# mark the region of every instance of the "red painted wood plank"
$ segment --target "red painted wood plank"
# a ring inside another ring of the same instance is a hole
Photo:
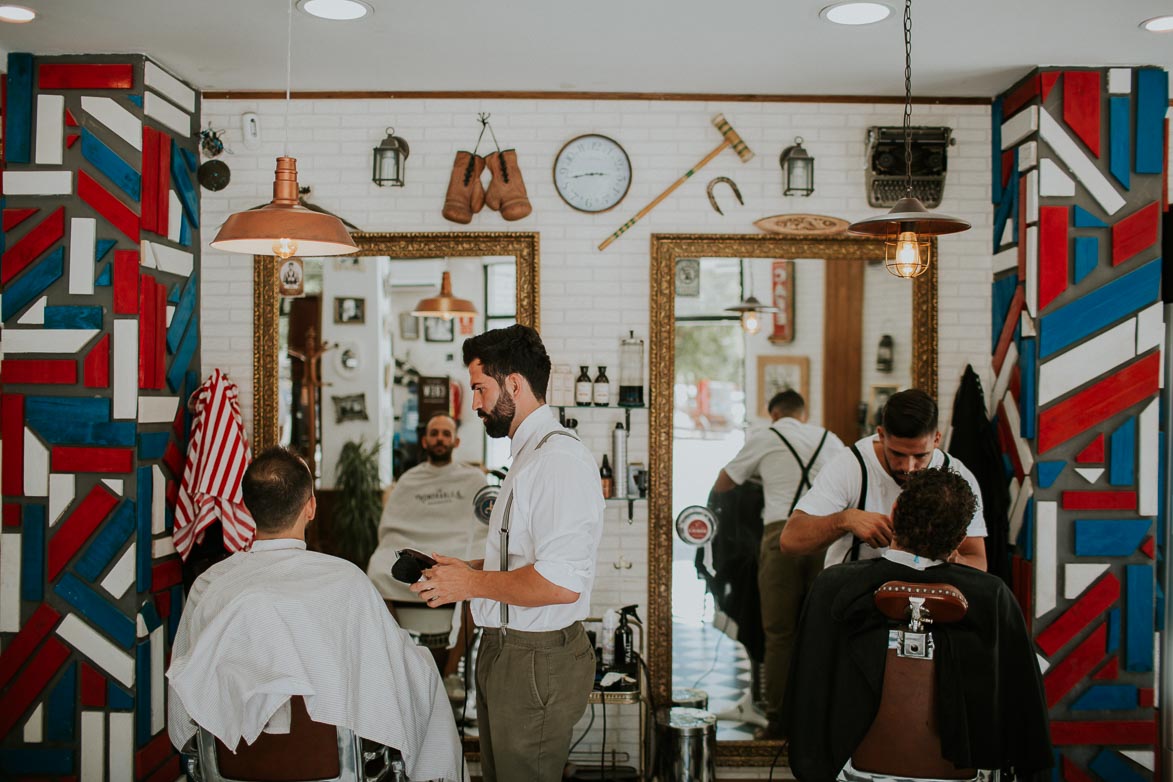
[[[7,498],[23,496],[24,460],[24,396],[6,393],[0,396],[0,438],[2,438],[2,474],[0,474],[0,489]]]
[[[67,108],[65,112],[65,123],[66,127],[78,127],[79,124],[74,116],[71,111]]]
[[[97,182],[84,170],[79,170],[77,183],[78,195],[115,227],[137,244],[140,240],[139,223],[139,216],[132,210]]]
[[[1096,463],[1103,463],[1105,458],[1105,437],[1103,433],[1100,433],[1081,451],[1076,455],[1076,462],[1081,464]]]
[[[182,560],[178,557],[165,560],[153,566],[152,571],[152,591],[157,592],[182,583]]]
[[[172,140],[168,134],[160,132],[158,147],[157,183],[156,192],[157,201],[156,208],[158,231],[161,235],[166,235],[169,227],[170,187],[171,182],[170,175]]]
[[[22,522],[22,505],[15,503],[3,503],[2,526],[8,528],[17,528],[21,526]]]
[[[163,731],[135,753],[135,779],[141,779],[160,766],[173,751],[166,731]]]
[[[1038,300],[1039,314],[1057,297],[1066,290],[1070,274],[1069,269],[1068,234],[1069,208],[1060,206],[1045,206],[1040,208],[1040,216],[1038,242]]]
[[[1069,510],[1135,510],[1137,506],[1136,492],[1132,491],[1063,491],[1061,495],[1061,503],[1063,508]]]
[[[155,322],[156,315],[155,308],[156,298],[154,294],[155,282],[154,278],[146,274],[141,274],[139,285],[139,339],[138,388],[143,389],[150,388],[155,375],[153,363],[154,357]]]
[[[96,707],[101,708],[106,706],[107,690],[105,677],[93,668],[89,663],[82,661],[81,666],[81,703],[83,707]]]
[[[1021,371],[1020,366],[1016,363],[1012,368],[1007,389],[1015,400],[1021,400]]]
[[[163,590],[155,593],[153,597],[157,611],[161,619],[165,620],[170,616],[171,606],[171,592],[168,590]]]
[[[1014,169],[1015,157],[1015,148],[1003,150],[1001,158],[1001,167],[1002,187],[1006,188]]]
[[[48,604],[42,603],[34,612],[18,633],[9,642],[0,657],[0,689],[6,687],[16,673],[35,651],[61,618],[60,614]]]
[[[110,448],[55,446],[51,450],[51,469],[55,472],[129,473],[133,470],[134,448]]]
[[[38,66],[38,86],[42,89],[89,89],[128,90],[134,88],[133,67],[130,63],[80,63],[76,64],[46,63]]]
[[[1095,680],[1105,681],[1106,680],[1117,680],[1119,673],[1118,658],[1115,656],[1111,656],[1106,664],[1097,671],[1092,678]]]
[[[65,520],[57,531],[51,538],[48,545],[48,577],[50,581],[55,580],[72,557],[90,537],[119,501],[103,484],[96,484]]]
[[[6,284],[13,278],[64,237],[65,222],[64,217],[64,206],[56,209],[18,241],[6,250],[0,260],[0,284]]]
[[[1123,263],[1156,243],[1158,239],[1161,216],[1161,211],[1157,202],[1153,202],[1114,224],[1112,228],[1112,262],[1114,266]]]
[[[181,776],[180,761],[180,757],[176,754],[172,754],[170,758],[161,766],[148,778],[147,782],[171,782]]]
[[[1066,71],[1064,75],[1063,96],[1063,117],[1065,122],[1084,143],[1095,157],[1100,157],[1101,97],[1101,75],[1099,71]]]
[[[1155,545],[1153,536],[1149,536],[1142,542],[1141,549],[1150,559],[1155,559]]]
[[[157,148],[159,132],[153,128],[143,124],[143,143],[141,173],[141,230],[159,233],[157,207],[158,172],[158,152]]]
[[[85,356],[83,368],[84,385],[89,388],[107,388],[110,384],[110,334],[105,334]]]
[[[180,451],[178,445],[173,438],[169,442],[163,458],[163,462],[173,476],[181,477],[183,466],[183,455]]]
[[[166,483],[166,493],[167,503],[173,507],[177,502],[178,487],[179,485],[177,481],[173,480],[168,480]],[[180,473],[176,473],[177,477]]]
[[[1138,705],[1142,708],[1153,708],[1155,701],[1155,697],[1154,688],[1139,688],[1138,697]]]
[[[1046,72],[1041,74],[1041,99],[1044,103],[1061,75],[1061,71]]]
[[[1061,649],[1093,621],[1120,599],[1120,584],[1117,577],[1109,572],[1089,589],[1046,628],[1039,635],[1036,640],[1037,645],[1049,658]]]
[[[1141,746],[1152,745],[1157,739],[1156,724],[1151,720],[1107,720],[1101,721],[1088,720],[1084,721],[1051,721],[1050,726],[1052,744],[1056,746],[1089,745],[1120,745]]]
[[[70,657],[70,651],[57,637],[50,637],[22,673],[0,697],[0,739],[4,738],[23,718],[27,710],[37,698],[42,696],[51,679]]]
[[[1067,656],[1048,670],[1043,677],[1043,681],[1048,707],[1053,707],[1096,667],[1105,657],[1107,630],[1106,624],[1102,623]]]
[[[1038,453],[1044,453],[1101,423],[1106,419],[1157,393],[1161,366],[1159,352],[1153,352],[1133,362],[1122,369],[1069,398],[1043,411],[1039,417]]]
[[[167,296],[166,286],[158,283],[155,287],[156,302],[155,307],[156,316],[155,321],[155,341],[154,345],[155,355],[154,361],[155,371],[155,376],[151,387],[155,389],[164,389],[167,368],[166,361]]]
[[[3,231],[8,232],[39,210],[36,208],[7,208],[3,210],[2,225]]]
[[[1062,756],[1062,780],[1065,782],[1096,782],[1095,778],[1083,769],[1077,765],[1066,756]]]
[[[6,359],[0,366],[0,382],[7,383],[46,384],[75,384],[77,380],[77,363],[72,360],[28,360]]]
[[[1025,300],[1023,287],[1020,283],[1016,289],[992,359],[993,366],[996,374],[1000,372],[1015,330],[1018,324]]]
[[[115,257],[113,263],[113,306],[115,314],[139,314],[139,291],[140,279],[139,268],[140,264],[138,251],[130,250],[115,250]]]
[[[1040,76],[1036,75],[1031,77],[1006,98],[1003,103],[1003,120],[1008,118],[1039,95],[1040,87]]]
[[[77,142],[80,138],[80,134],[67,134],[66,139],[66,148],[72,149]]]

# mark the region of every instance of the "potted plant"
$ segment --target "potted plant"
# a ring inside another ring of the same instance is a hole
[[[378,456],[380,445],[377,441],[367,448],[362,440],[345,442],[340,452],[336,464],[335,498],[331,521],[334,553],[365,570],[370,557],[377,545],[377,530],[382,511]]]

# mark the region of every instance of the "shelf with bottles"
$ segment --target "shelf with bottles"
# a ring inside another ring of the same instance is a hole
[[[558,410],[559,423],[566,426],[566,410],[573,409],[622,410],[624,414],[625,424],[625,428],[629,434],[631,430],[631,410],[646,410],[646,405],[605,405],[583,404],[573,404],[571,405],[550,405]]]

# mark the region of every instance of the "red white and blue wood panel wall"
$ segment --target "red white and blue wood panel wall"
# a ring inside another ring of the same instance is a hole
[[[1166,187],[1168,74],[1157,68],[1038,69],[998,98],[993,107],[993,364],[997,379],[991,397],[1012,496],[1011,534],[1020,544],[1013,568],[1015,589],[1033,633],[1051,713],[1058,779],[1121,782],[1154,778],[1158,741],[1154,648],[1162,612],[1162,492],[1163,433],[1158,401],[1162,380],[1161,223],[1169,202]]]
[[[46,57],[12,53],[4,81],[0,317],[3,321],[0,413],[0,779],[175,780],[181,772],[165,731],[164,673],[183,598],[180,561],[171,542],[173,508],[190,421],[184,402],[199,381],[197,155],[199,96],[194,90],[141,55]]]

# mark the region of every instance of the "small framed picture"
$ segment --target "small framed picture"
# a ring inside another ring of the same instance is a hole
[[[419,328],[419,318],[409,313],[399,313],[399,324],[400,338],[403,340],[418,340],[420,335]]]
[[[454,320],[434,317],[424,317],[424,329],[425,341],[430,342],[454,342]]]
[[[334,322],[341,324],[351,323],[356,324],[361,324],[365,322],[365,299],[350,297],[335,297],[334,302]]]
[[[279,295],[284,298],[304,296],[304,269],[302,259],[292,256],[284,261],[279,270]]]
[[[681,258],[676,260],[675,277],[675,296],[690,297],[700,297],[700,258]]]
[[[805,400],[809,400],[809,356],[774,355],[759,355],[757,359],[758,389],[758,417],[769,418],[768,407],[769,400],[777,393],[787,390],[794,390],[801,394]]]
[[[869,429],[874,432],[879,423],[881,411],[891,395],[895,394],[899,390],[899,386],[895,385],[877,385],[870,386],[868,409],[868,419]]]
[[[347,421],[368,421],[368,416],[365,401],[365,394],[360,393],[355,395],[337,396],[330,396],[335,408],[335,418],[337,425]]]

